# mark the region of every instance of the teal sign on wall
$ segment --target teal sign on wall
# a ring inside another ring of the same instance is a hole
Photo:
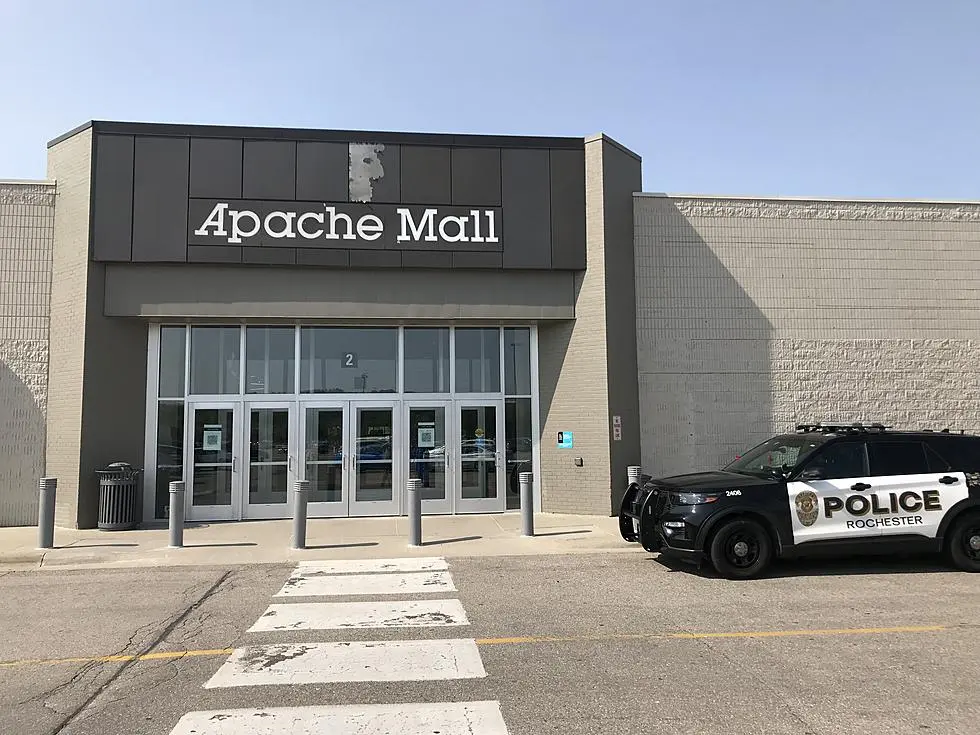
[[[564,431],[562,432],[558,432],[558,448],[573,448],[573,432]]]

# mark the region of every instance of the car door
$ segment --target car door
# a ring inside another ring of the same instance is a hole
[[[968,495],[965,472],[953,470],[943,458],[921,441],[882,438],[869,443],[868,450],[872,481],[872,506],[866,517],[874,521],[883,536],[914,534],[935,538],[940,524],[947,510]]]
[[[881,535],[876,524],[868,524],[850,511],[859,510],[868,500],[861,494],[872,485],[869,475],[866,443],[862,440],[843,439],[829,444],[815,453],[787,484],[789,510],[791,518],[794,544],[835,540],[854,540]]]

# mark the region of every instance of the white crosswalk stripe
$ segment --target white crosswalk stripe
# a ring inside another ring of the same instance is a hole
[[[345,642],[251,646],[234,650],[230,657],[206,684],[204,688],[267,685],[283,685],[338,682],[388,682],[479,678],[487,676],[477,647],[472,639]]]
[[[442,557],[416,557],[408,558],[361,560],[343,560],[321,561],[306,560],[298,562],[297,570],[292,575],[297,576],[301,573],[309,570],[318,571],[330,574],[404,572],[443,571],[448,569],[448,562]]]
[[[285,636],[294,631],[367,631],[379,629],[403,629],[468,626],[470,622],[460,601],[454,598],[397,600],[384,597],[455,593],[456,587],[443,557],[413,557],[396,559],[317,561],[300,561],[275,596],[284,601],[271,604],[247,632]],[[331,683],[419,681],[438,681],[487,678],[475,639],[453,637],[445,639],[289,641],[236,648],[203,687],[208,690],[263,686],[298,686]],[[300,735],[307,733],[398,735],[437,733],[441,735],[508,735],[498,701],[420,702],[227,709],[189,712],[180,719],[170,735]],[[383,598],[355,601],[300,601],[282,598],[334,598],[343,596]]]
[[[409,594],[455,592],[456,588],[449,573],[445,571],[381,574],[359,574],[331,575],[314,571],[289,578],[275,597],[348,596]]]
[[[247,632],[267,632],[272,631],[420,627],[461,626],[470,624],[461,603],[453,599],[434,600],[304,603],[272,604]]]
[[[443,735],[508,735],[498,702],[481,702],[324,706],[218,710],[189,713],[181,719],[171,735],[303,735],[327,732],[331,735],[416,735],[420,733],[439,733]]]

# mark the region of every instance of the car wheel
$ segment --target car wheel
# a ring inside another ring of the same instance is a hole
[[[980,513],[972,512],[961,517],[955,521],[950,532],[949,549],[949,556],[954,565],[961,570],[972,572],[980,572]]]
[[[731,579],[749,579],[757,576],[769,565],[772,554],[772,542],[766,529],[758,522],[744,517],[725,522],[712,538],[709,553],[713,566],[721,576]]]

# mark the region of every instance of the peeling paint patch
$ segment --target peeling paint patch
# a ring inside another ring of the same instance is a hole
[[[349,197],[351,202],[372,202],[374,194],[374,182],[383,178],[385,173],[381,155],[385,149],[384,144],[374,143],[349,143]]]

